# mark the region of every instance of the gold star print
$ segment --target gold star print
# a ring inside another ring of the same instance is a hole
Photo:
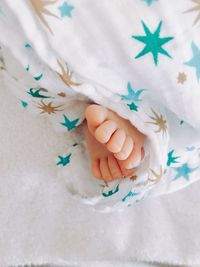
[[[185,73],[183,71],[182,73],[180,72],[177,78],[177,83],[179,83],[184,84],[184,83],[187,79],[187,77]]]
[[[198,4],[194,7],[186,11],[185,13],[191,12],[195,11],[198,12],[196,19],[194,21],[193,25],[195,25],[200,19],[200,0],[193,0],[191,1],[195,3]]]
[[[57,95],[62,97],[66,97],[66,94],[63,92],[58,93]]]
[[[154,184],[159,182],[163,176],[166,172],[166,168],[163,172],[162,167],[160,164],[160,172],[158,172],[158,173],[151,169],[150,168],[151,174],[152,177],[153,175],[153,178],[150,178],[150,174],[148,174],[148,176],[146,180],[136,185],[139,186],[148,186],[150,183],[152,186],[152,182]],[[137,176],[136,176],[132,176],[135,177],[136,180]]]
[[[155,183],[158,183],[162,177],[166,172],[166,170],[163,171],[162,166],[160,166],[160,172],[158,173],[157,174],[154,170],[150,169],[151,172],[154,178],[153,179],[149,178],[148,177],[148,181]]]
[[[58,109],[64,105],[52,106],[52,102],[50,102],[47,104],[45,104],[43,100],[41,100],[37,107],[38,108],[42,110],[41,114],[46,113],[50,114],[49,115],[53,113],[54,115],[56,112],[57,111],[63,111],[60,109]]]
[[[167,122],[160,113],[160,117],[153,109],[151,109],[153,113],[155,116],[156,117],[150,116],[149,117],[154,121],[152,122],[145,122],[148,123],[153,124],[158,126],[159,127],[157,131],[155,131],[156,133],[161,132],[163,133],[161,134],[165,134],[167,130]]]
[[[51,12],[45,7],[52,4],[53,4],[57,2],[57,0],[51,0],[53,1],[47,0],[31,0],[32,5],[35,10],[36,13],[40,19],[43,24],[47,27],[49,31],[53,34],[53,33],[49,25],[46,20],[45,21],[44,15],[47,15],[52,16],[58,19],[60,19],[60,18]]]
[[[65,84],[69,86],[78,86],[82,84],[78,83],[77,83],[72,80],[72,78],[73,72],[68,69],[68,68],[67,66],[67,71],[64,67],[57,59],[57,62],[60,67],[62,74],[58,73],[58,74]]]
[[[131,181],[135,182],[134,181],[136,180],[137,176],[135,175],[131,175],[133,176],[129,177]]]

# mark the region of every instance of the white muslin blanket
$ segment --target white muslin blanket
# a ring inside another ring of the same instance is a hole
[[[147,198],[132,207],[121,212],[101,213],[91,211],[90,207],[79,203],[71,198],[66,187],[64,180],[58,176],[56,165],[56,158],[68,141],[62,134],[59,138],[45,118],[34,118],[27,113],[1,80],[0,90],[0,177],[0,266],[16,266],[28,264],[39,265],[49,263],[58,266],[83,267],[134,266],[134,260],[165,263],[176,265],[192,266],[200,263],[200,222],[199,209],[200,197],[199,193],[200,187],[199,181],[184,189],[172,194],[154,198]]]
[[[75,0],[71,2],[60,0],[56,1],[34,0],[5,0],[0,2],[0,37],[2,60],[2,75],[6,84],[12,84],[13,89],[24,109],[32,109],[35,113],[48,118],[54,125],[58,135],[64,133],[69,140],[69,134],[74,137],[73,142],[69,144],[57,156],[58,176],[64,180],[71,195],[83,202],[91,205],[96,209],[109,211],[113,208],[120,209],[134,205],[145,197],[168,193],[184,187],[199,179],[200,175],[200,90],[199,86],[200,72],[200,40],[197,26],[200,22],[198,17],[194,20],[192,11],[198,11],[199,3],[195,1],[196,5],[187,0],[178,0],[172,3],[168,1],[138,0],[111,1]],[[101,104],[115,111],[121,116],[127,119],[136,127],[147,136],[144,146],[145,156],[141,163],[136,170],[136,179],[126,178],[122,180],[109,183],[100,182],[91,175],[85,144],[81,134],[80,125],[84,118],[84,111],[87,103],[92,101]]]

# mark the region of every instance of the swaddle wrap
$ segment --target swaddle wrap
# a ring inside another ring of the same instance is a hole
[[[97,209],[109,211],[111,207],[119,208],[125,206],[130,206],[148,195],[155,195],[172,192],[184,187],[198,179],[200,159],[199,155],[200,143],[200,93],[199,86],[200,70],[199,66],[200,56],[200,40],[196,26],[199,22],[197,18],[192,28],[194,18],[189,10],[195,5],[186,0],[179,0],[172,4],[167,1],[110,1],[74,0],[73,3],[66,1],[51,1],[35,0],[29,1],[21,0],[14,1],[1,1],[0,24],[2,51],[5,67],[3,71],[6,82],[16,83],[16,95],[20,100],[23,107],[43,116],[47,116],[54,126],[58,134],[74,135],[74,143],[63,149],[63,154],[58,156],[57,160],[58,172],[65,180],[70,193],[85,203],[91,204]],[[136,171],[136,176],[109,183],[102,182],[94,178],[90,172],[86,146],[79,126],[84,119],[84,112],[86,105],[91,102],[101,104],[113,110],[123,117],[127,119],[136,127],[147,136],[144,146],[145,152],[145,157]],[[21,72],[16,74],[15,68],[17,64]]]

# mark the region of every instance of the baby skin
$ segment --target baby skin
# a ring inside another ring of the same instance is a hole
[[[94,176],[99,179],[109,182],[116,179],[120,179],[124,176],[132,176],[134,173],[134,168],[137,167],[144,156],[143,144],[146,136],[140,132],[127,120],[121,117],[116,113],[100,105],[92,104],[87,107],[85,112],[86,118],[86,122],[84,125],[84,132],[90,158],[91,162],[91,169]]]

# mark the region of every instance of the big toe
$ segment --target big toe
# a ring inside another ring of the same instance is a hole
[[[104,122],[107,117],[108,112],[106,108],[100,105],[94,104],[90,104],[86,109],[85,114],[88,125],[89,130],[93,133],[94,133],[95,129],[102,123]]]

